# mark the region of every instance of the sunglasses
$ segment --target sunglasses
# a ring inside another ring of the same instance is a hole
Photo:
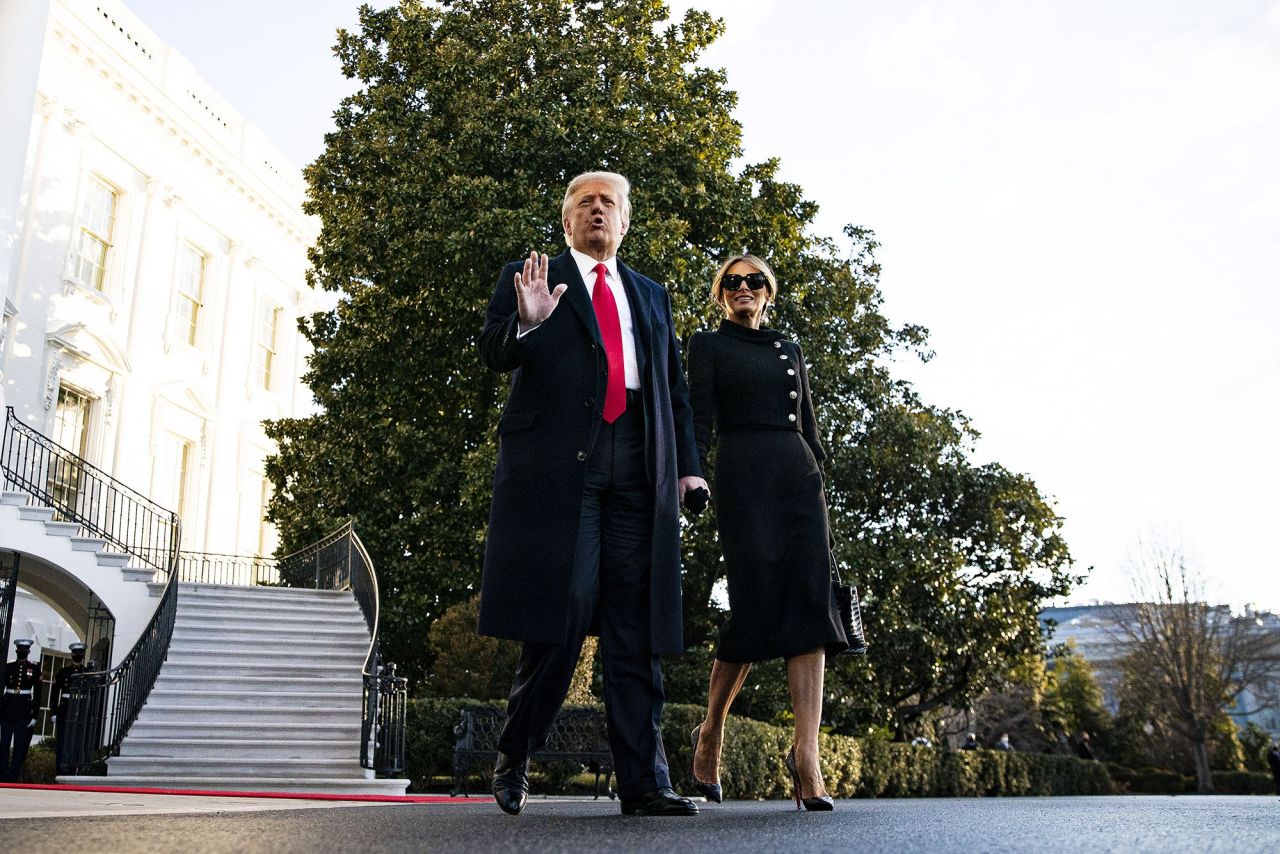
[[[766,287],[769,283],[767,278],[763,273],[755,272],[747,275],[726,273],[722,276],[720,282],[720,288],[725,291],[737,291],[744,282],[753,291]]]

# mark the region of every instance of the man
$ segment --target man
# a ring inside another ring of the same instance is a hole
[[[1081,731],[1076,746],[1076,754],[1078,758],[1085,760],[1096,760],[1096,755],[1091,745],[1090,738],[1087,731]]]
[[[39,667],[27,660],[34,641],[27,639],[14,640],[15,660],[4,665],[3,695],[0,699],[0,780],[13,783],[18,780],[33,735],[42,680]]]
[[[55,750],[58,769],[62,767],[64,750],[67,709],[70,698],[68,681],[72,675],[85,671],[84,659],[86,644],[77,642],[69,645],[72,663],[59,669],[55,675],[50,699],[50,703],[55,719]]]
[[[586,633],[599,634],[609,735],[623,815],[694,815],[698,807],[673,791],[659,727],[664,698],[659,655],[683,652],[678,509],[687,491],[707,488],[699,467],[686,384],[679,361],[669,297],[661,285],[621,264],[615,254],[630,225],[629,182],[616,173],[590,172],[571,180],[562,203],[562,223],[569,250],[554,259],[536,253],[504,267],[487,310],[479,348],[487,367],[511,374],[510,392],[498,429],[499,444],[484,565],[479,628],[483,634],[524,642],[513,683],[492,787],[499,807],[512,815],[522,811],[528,792],[527,758],[542,746],[566,694]]]

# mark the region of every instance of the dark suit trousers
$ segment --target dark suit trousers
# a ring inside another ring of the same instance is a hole
[[[497,746],[507,756],[526,757],[542,747],[567,693],[586,633],[598,615],[609,740],[621,795],[630,795],[671,785],[659,725],[664,699],[659,658],[650,651],[650,572],[652,537],[653,490],[647,478],[644,456],[644,413],[638,395],[628,392],[628,409],[613,425],[603,424],[587,465],[571,593],[570,641],[563,645],[524,642],[508,705],[508,719]]]

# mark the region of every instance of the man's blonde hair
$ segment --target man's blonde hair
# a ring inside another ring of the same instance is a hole
[[[621,219],[624,226],[629,226],[631,211],[631,205],[629,197],[630,183],[626,177],[617,173],[605,171],[592,171],[577,175],[570,182],[566,190],[562,204],[562,222],[567,217],[571,206],[574,193],[585,183],[598,181],[606,183],[613,187],[617,195],[620,208]]]

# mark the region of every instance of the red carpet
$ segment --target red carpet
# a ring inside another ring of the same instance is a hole
[[[64,791],[73,791],[188,796],[262,798],[401,803],[448,803],[467,804],[490,803],[489,799],[482,797],[467,798],[444,795],[362,795],[350,794],[265,792],[174,789],[166,788],[69,785],[24,784],[0,783],[0,788]]]

